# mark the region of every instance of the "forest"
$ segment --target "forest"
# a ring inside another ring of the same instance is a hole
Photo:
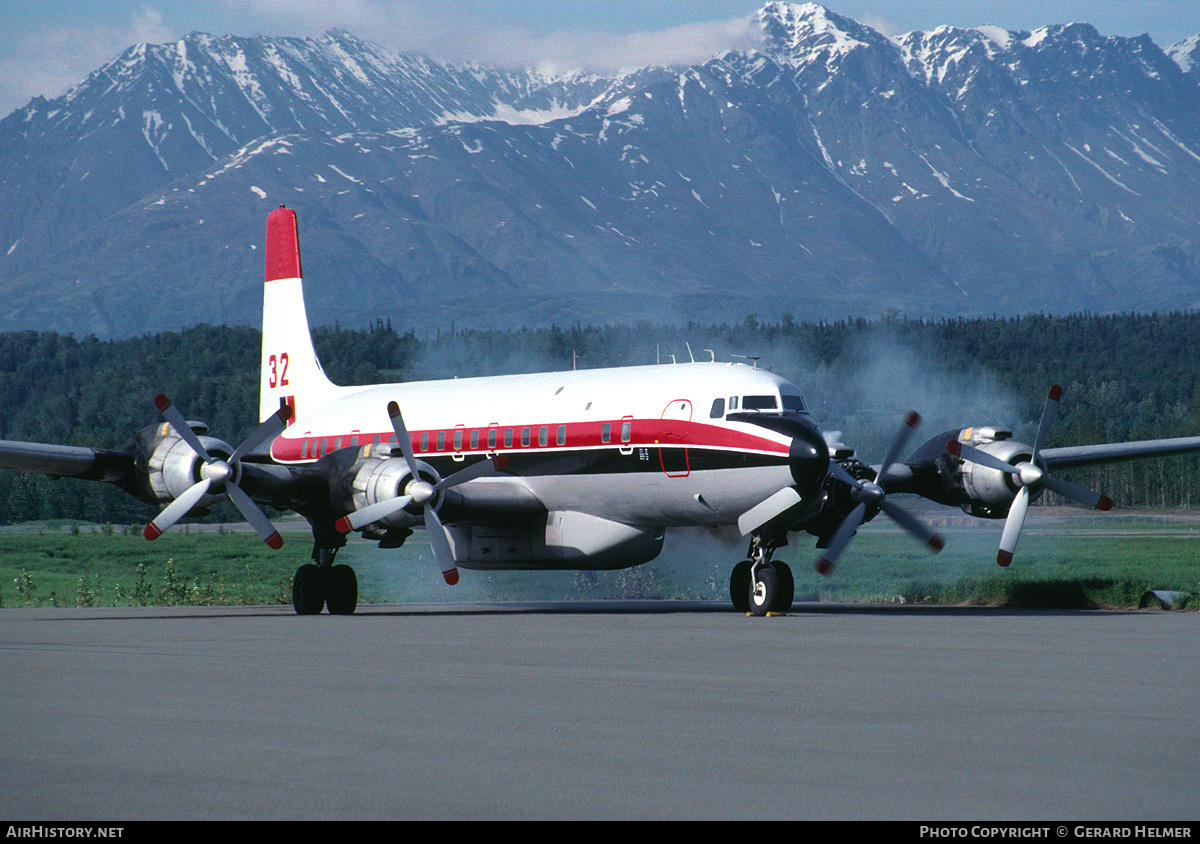
[[[834,432],[866,462],[879,461],[905,410],[916,409],[925,420],[914,444],[947,430],[974,425],[998,424],[1031,442],[1050,385],[1061,384],[1065,393],[1046,446],[1200,435],[1200,375],[1192,358],[1200,346],[1200,314],[1178,313],[913,320],[889,311],[878,318],[809,322],[785,314],[773,322],[752,314],[732,324],[674,326],[646,323],[482,331],[457,329],[398,332],[382,319],[365,328],[323,327],[312,331],[318,355],[332,381],[348,385],[554,370],[707,361],[746,363],[776,371],[799,386],[823,431]],[[111,341],[34,331],[0,334],[0,438],[116,448],[140,428],[160,421],[152,400],[160,391],[171,397],[188,418],[206,421],[212,435],[236,445],[256,425],[260,332],[254,328],[202,325],[184,330]],[[155,510],[104,484],[0,471],[0,524],[75,518],[98,524],[143,524]],[[1182,457],[1120,464],[1072,473],[1070,479],[1106,491],[1120,507],[1191,508],[1200,505],[1196,479],[1200,458]],[[218,507],[209,519],[236,519],[236,512]]]

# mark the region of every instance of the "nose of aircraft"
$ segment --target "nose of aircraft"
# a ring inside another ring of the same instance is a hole
[[[790,468],[797,490],[805,500],[811,500],[819,491],[829,471],[830,456],[826,442],[814,423],[807,420],[796,420],[792,432],[792,441],[789,454]]]

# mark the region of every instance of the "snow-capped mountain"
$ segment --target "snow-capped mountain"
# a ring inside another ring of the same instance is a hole
[[[890,307],[915,315],[1188,308],[1200,305],[1200,88],[1192,72],[1195,38],[1163,51],[1147,38],[1105,37],[1087,24],[1053,25],[1030,32],[944,27],[892,38],[819,6],[769,3],[757,13],[763,41],[757,52],[729,52],[693,68],[645,68],[617,79],[445,65],[420,56],[397,56],[340,32],[319,40],[191,36],[175,44],[135,47],[57,101],[36,100],[0,122],[0,283],[10,303],[0,328],[34,327],[117,335],[199,322],[256,322],[264,213],[282,203],[298,208],[312,310],[326,320],[358,325],[386,315],[399,325],[504,325],[645,318],[740,320],[745,314],[838,317],[877,314]]]

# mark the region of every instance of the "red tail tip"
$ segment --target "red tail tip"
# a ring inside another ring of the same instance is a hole
[[[1003,567],[1007,567],[1011,562],[1013,558],[1013,554],[1011,552],[1000,550],[998,553],[997,560],[998,564]]]
[[[454,568],[442,573],[447,584],[452,586],[457,584],[459,581],[459,574],[457,568]]]
[[[301,278],[301,269],[297,230],[296,213],[282,206],[268,215],[265,265],[265,282],[281,279]]]
[[[162,535],[162,531],[152,522],[147,524],[144,530],[144,537],[148,540],[154,540]]]
[[[342,517],[336,521],[335,526],[336,530],[342,533],[348,533],[352,530],[352,526],[349,521],[348,517]]]
[[[817,572],[826,576],[830,575],[834,569],[834,564],[822,556],[818,560],[815,567]]]
[[[271,534],[265,541],[268,546],[269,547],[274,550],[279,550],[283,544],[283,537],[276,531]]]
[[[1103,511],[1111,510],[1114,505],[1113,500],[1107,496],[1102,496],[1100,500],[1096,505],[1096,509]]]

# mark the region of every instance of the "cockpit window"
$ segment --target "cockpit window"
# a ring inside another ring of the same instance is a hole
[[[779,405],[777,397],[773,395],[750,395],[742,397],[742,409],[746,411],[758,411],[767,410],[774,411],[779,409]]]
[[[725,402],[724,398],[717,398],[714,401],[710,410],[710,418],[717,419],[724,417],[725,407]]]
[[[807,410],[801,395],[797,394],[793,394],[783,393],[781,397],[784,411],[805,412]]]

